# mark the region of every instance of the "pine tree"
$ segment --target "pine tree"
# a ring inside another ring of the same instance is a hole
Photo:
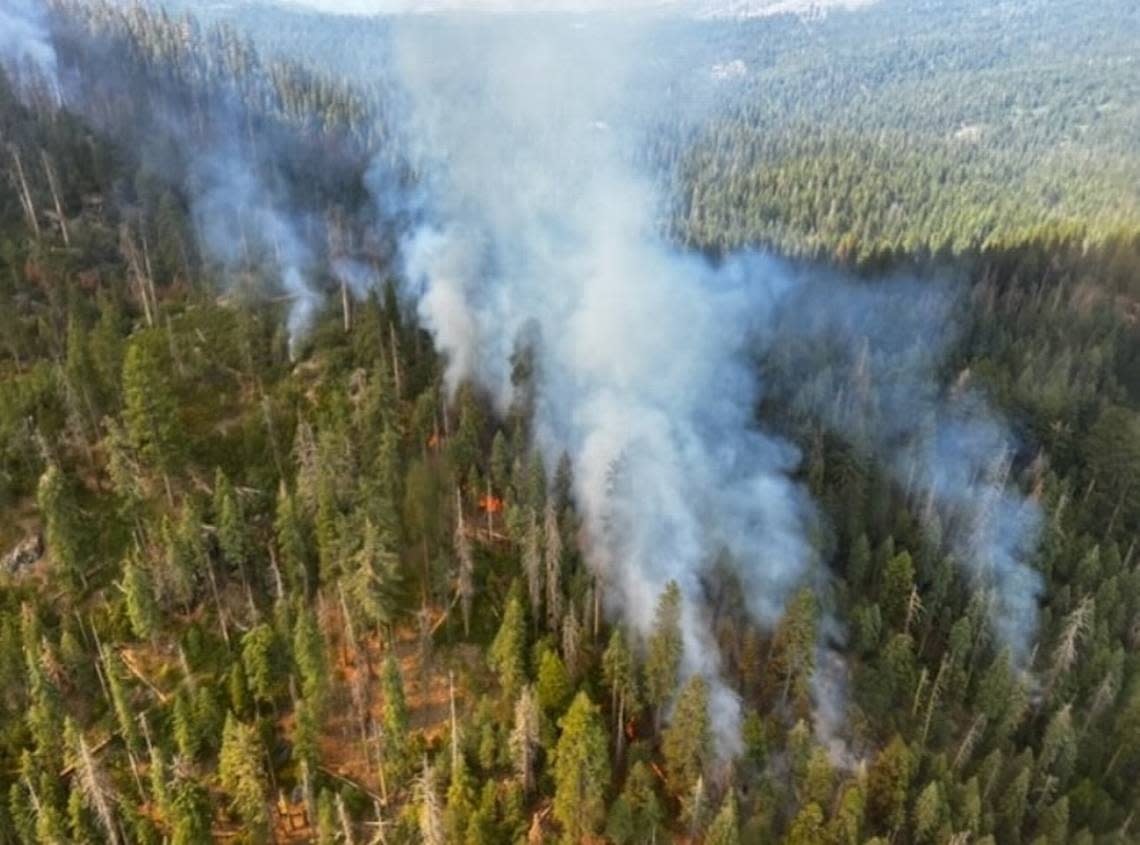
[[[678,682],[683,646],[680,623],[681,619],[681,594],[679,585],[674,581],[670,581],[659,598],[656,610],[654,627],[648,642],[645,666],[645,690],[647,702],[654,708],[655,723],[659,730],[664,712],[672,698]]]
[[[346,585],[356,611],[365,623],[383,631],[390,628],[395,622],[399,613],[400,585],[399,558],[393,548],[393,537],[383,534],[377,524],[366,518],[364,522],[360,547],[352,557],[350,573]]]
[[[89,745],[76,724],[69,717],[64,724],[64,733],[71,751],[72,763],[77,776],[79,790],[82,794],[84,803],[91,809],[98,823],[111,845],[115,845],[119,842],[118,827],[114,811],[115,796],[112,787],[101,768],[97,763]]]
[[[817,804],[809,803],[800,810],[792,821],[788,834],[785,840],[786,845],[816,845],[824,840],[824,812]]]
[[[537,683],[537,699],[543,710],[552,716],[560,714],[574,691],[574,687],[562,660],[553,649],[546,649],[540,658]]]
[[[301,689],[303,698],[318,718],[324,709],[330,685],[327,647],[314,611],[309,608],[303,608],[298,612],[294,628],[293,645],[293,654],[301,680]]]
[[[406,746],[409,721],[409,716],[400,668],[393,654],[389,653],[384,662],[382,670],[381,683],[383,698],[382,721],[387,752],[389,760],[398,761],[402,758]]]
[[[180,453],[180,430],[177,402],[166,378],[161,374],[159,361],[148,339],[143,336],[130,344],[125,355],[123,374],[124,420],[128,437],[137,454],[162,477],[168,499],[173,505],[173,494],[170,477]]]
[[[514,727],[509,742],[515,770],[522,784],[525,795],[529,796],[535,786],[536,768],[536,758],[539,742],[540,716],[533,688],[527,685],[521,693],[515,707]]]
[[[905,819],[905,812],[912,767],[910,751],[901,737],[896,736],[879,754],[870,768],[867,786],[867,812],[869,820],[879,830],[888,833],[898,829]]]
[[[488,658],[491,666],[498,676],[500,687],[504,700],[513,702],[517,697],[525,678],[524,652],[526,641],[525,618],[516,583],[512,588],[508,596],[502,624],[490,648]]]
[[[536,630],[540,624],[543,592],[543,562],[540,547],[538,519],[534,511],[527,509],[526,528],[523,544],[522,568],[526,579],[528,598],[531,616]]]
[[[910,554],[904,551],[889,560],[883,576],[882,599],[881,604],[887,624],[901,630],[908,615],[908,606],[914,586],[914,567]]]
[[[83,570],[82,539],[78,509],[66,477],[55,463],[49,465],[39,480],[37,495],[37,503],[44,520],[44,537],[46,546],[64,581],[74,592],[86,581]]]
[[[447,805],[444,822],[449,842],[464,842],[471,817],[475,811],[476,796],[472,780],[465,758],[460,754],[453,768],[447,794]]]
[[[494,487],[500,494],[505,493],[510,477],[510,468],[511,460],[506,438],[501,428],[496,433],[492,441],[490,464],[491,477]]]
[[[199,753],[202,743],[202,738],[193,711],[192,703],[186,690],[180,690],[174,697],[171,718],[171,726],[174,738],[180,755],[188,760],[193,760]]]
[[[637,696],[637,686],[636,669],[631,652],[626,644],[622,628],[615,627],[602,659],[603,678],[611,693],[611,711],[614,721],[615,747],[615,757],[621,759],[625,722],[628,712],[636,706]]]
[[[125,597],[128,618],[135,636],[152,643],[158,631],[160,615],[154,595],[154,588],[148,575],[139,563],[136,555],[132,554],[124,561],[122,587]]]
[[[141,742],[134,710],[128,697],[128,693],[124,684],[122,660],[115,652],[106,652],[104,656],[104,674],[119,728],[119,732],[129,752],[135,754],[141,752]]]
[[[730,792],[726,797],[720,810],[708,830],[705,839],[705,845],[740,845],[740,836],[735,795]]]
[[[470,541],[467,534],[464,522],[462,496],[457,488],[456,495],[456,524],[454,536],[454,545],[457,562],[457,593],[461,606],[465,636],[470,636],[470,621],[471,607],[474,596],[474,562]]]
[[[622,791],[615,804],[618,809],[618,816],[625,816],[624,824],[625,836],[624,841],[632,845],[648,845],[656,842],[666,817],[665,809],[657,794],[655,786],[657,779],[645,763],[639,760],[631,766]]]
[[[244,564],[247,552],[244,517],[240,501],[232,484],[220,467],[216,473],[214,491],[214,512],[217,523],[217,534],[218,544],[223,559],[228,566],[244,574]]]
[[[932,842],[942,822],[943,808],[943,801],[938,782],[932,781],[920,792],[913,811],[913,827],[915,840],[919,842]]]
[[[555,753],[554,771],[555,791],[553,810],[555,819],[560,823],[567,842],[579,842],[584,836],[596,834],[605,818],[605,794],[609,786],[610,772],[605,732],[597,708],[584,692],[580,692],[559,724],[562,731]]]
[[[708,684],[701,675],[694,675],[682,689],[669,725],[664,732],[662,739],[662,748],[669,787],[678,798],[689,794],[703,774],[712,754],[712,738],[708,707]]]
[[[270,818],[266,801],[267,787],[263,766],[264,750],[255,728],[238,721],[231,712],[226,717],[218,766],[220,782],[223,790],[230,796],[231,805],[253,837],[262,840],[268,838]]]
[[[46,770],[56,770],[62,767],[63,744],[60,727],[64,719],[63,703],[58,688],[46,671],[45,647],[38,617],[29,604],[22,607],[22,639],[29,701],[25,715],[25,720],[34,745],[36,763]]]
[[[436,788],[434,771],[425,758],[421,775],[417,780],[417,790],[419,805],[419,823],[423,845],[446,845],[446,833],[443,816]]]
[[[274,701],[278,683],[276,672],[278,664],[278,646],[276,634],[268,624],[262,623],[249,630],[242,639],[241,648],[241,662],[250,690],[258,701],[269,703]]]
[[[584,671],[583,636],[582,627],[579,621],[575,607],[571,606],[564,615],[562,629],[562,650],[567,672],[572,681],[576,681]]]
[[[317,821],[317,839],[318,845],[334,845],[337,841],[337,824],[335,803],[330,792],[327,788],[322,788],[318,798]]]
[[[305,595],[311,595],[315,589],[310,564],[307,543],[302,522],[294,499],[282,481],[279,489],[274,527],[281,567],[288,584],[295,590],[303,591]]]
[[[552,633],[557,633],[561,626],[563,606],[562,579],[562,567],[563,547],[561,533],[552,503],[548,502],[545,512],[545,529],[544,552],[547,620],[548,628]]]
[[[782,686],[781,699],[786,702],[790,697],[803,705],[810,700],[810,679],[814,668],[818,609],[814,594],[805,588],[793,596],[776,631],[774,648],[778,658],[777,666]]]
[[[298,761],[310,771],[315,771],[319,762],[319,731],[317,717],[313,706],[304,698],[298,700],[294,714],[295,718],[293,740],[294,755]]]
[[[172,789],[172,845],[209,845],[212,841],[210,826],[211,812],[208,794],[204,788],[189,778],[176,781]]]

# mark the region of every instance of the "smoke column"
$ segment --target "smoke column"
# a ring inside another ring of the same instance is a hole
[[[759,303],[750,279],[767,265],[757,256],[717,271],[701,258],[676,252],[659,234],[659,196],[626,157],[637,133],[628,116],[645,113],[626,93],[627,61],[647,47],[624,21],[593,21],[579,29],[560,19],[496,26],[467,21],[465,28],[412,29],[397,36],[397,62],[412,105],[410,137],[423,140],[421,170],[428,175],[431,223],[416,230],[404,245],[407,276],[418,289],[420,315],[448,359],[447,384],[473,379],[489,388],[504,409],[511,399],[510,358],[518,336],[532,337],[539,368],[535,442],[551,460],[565,450],[575,462],[576,499],[585,519],[588,558],[605,583],[608,606],[642,632],[649,630],[657,597],[671,578],[682,586],[685,673],[701,672],[712,679],[723,748],[735,743],[736,701],[717,680],[718,654],[700,605],[700,575],[714,558],[726,551],[744,579],[754,614],[774,622],[788,594],[807,575],[813,554],[806,537],[812,507],[789,477],[800,459],[792,445],[757,430],[753,418],[759,390],[750,362],[750,325]]]
[[[576,22],[557,16],[499,23],[471,19],[406,28],[393,39],[410,109],[409,132],[427,188],[426,222],[405,239],[403,255],[422,319],[447,357],[449,387],[470,378],[490,389],[504,409],[511,399],[510,358],[518,337],[534,338],[539,374],[535,440],[549,458],[566,450],[575,462],[576,499],[585,518],[588,558],[606,585],[609,608],[644,633],[650,627],[656,597],[670,578],[682,587],[686,673],[702,672],[713,681],[723,750],[734,744],[736,703],[717,677],[719,659],[702,608],[700,578],[712,560],[727,553],[746,586],[750,610],[761,623],[772,624],[793,588],[822,579],[808,535],[815,510],[792,478],[800,457],[788,442],[759,430],[754,416],[761,392],[754,355],[793,356],[772,378],[835,378],[818,396],[799,397],[805,409],[882,461],[922,506],[928,524],[936,513],[951,526],[947,541],[966,574],[993,595],[991,620],[1003,642],[1024,658],[1034,631],[1039,580],[1026,561],[1035,540],[1037,509],[1006,486],[1011,435],[978,395],[947,396],[938,390],[939,364],[953,336],[953,298],[948,288],[917,283],[867,286],[833,276],[815,280],[760,254],[737,254],[717,266],[675,248],[661,237],[664,200],[632,161],[644,125],[669,105],[636,62],[666,52],[628,19],[599,16]],[[864,355],[882,378],[873,432],[847,384]],[[821,712],[838,724],[843,668],[830,658],[827,683],[815,687]],[[824,343],[849,364],[843,372],[813,373],[810,346]]]
[[[475,379],[506,409],[512,400],[511,357],[522,339],[537,361],[534,443],[552,463],[565,451],[574,460],[576,501],[584,518],[586,555],[604,585],[609,610],[643,633],[651,626],[655,602],[668,581],[677,580],[683,595],[684,671],[709,677],[722,751],[735,748],[738,703],[719,677],[719,658],[702,598],[702,577],[713,562],[727,561],[740,575],[752,615],[772,626],[793,589],[827,581],[811,540],[817,511],[794,477],[801,461],[796,447],[756,423],[763,389],[791,397],[792,408],[821,421],[886,466],[971,581],[990,595],[994,629],[1016,657],[1025,658],[1035,630],[1039,577],[1028,564],[1039,519],[1036,507],[1008,484],[1015,441],[1006,423],[968,386],[943,391],[943,360],[956,335],[955,287],[913,282],[860,283],[814,270],[805,272],[759,253],[741,253],[716,263],[677,248],[664,235],[670,204],[640,163],[647,128],[683,112],[693,121],[718,106],[707,68],[671,67],[669,34],[648,16],[459,16],[393,21],[393,63],[403,95],[403,144],[420,179],[414,195],[393,186],[379,158],[370,177],[380,219],[414,220],[401,244],[403,270],[421,317],[447,358],[447,386]],[[323,299],[312,280],[321,261],[289,199],[268,188],[276,147],[261,140],[257,158],[221,130],[187,152],[194,214],[204,245],[230,271],[275,263],[291,301],[289,327],[294,344],[309,327]],[[0,14],[24,29],[3,29],[0,44],[6,58],[53,57],[22,3]],[[823,732],[841,723],[842,666],[830,659],[816,689]],[[330,270],[354,291],[370,283],[367,268],[345,259]],[[687,74],[699,80],[686,90],[674,86]]]

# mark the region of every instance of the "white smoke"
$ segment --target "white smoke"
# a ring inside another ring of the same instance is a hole
[[[1039,506],[1010,483],[1017,441],[1008,424],[966,380],[947,389],[941,386],[949,374],[940,372],[963,323],[958,314],[960,286],[941,281],[895,279],[856,283],[817,270],[809,277],[799,275],[760,336],[771,358],[778,360],[772,374],[782,385],[794,385],[792,405],[820,419],[887,468],[910,499],[938,553],[948,553],[959,565],[971,586],[989,594],[990,620],[1002,644],[1021,662],[1029,658],[1037,625],[1037,608],[1044,584],[1032,565],[1041,519]]]
[[[0,5],[0,61],[19,78],[29,74],[45,83],[58,101],[59,89],[57,79],[57,56],[44,22],[42,5],[36,0],[4,0]]]
[[[435,222],[416,231],[405,243],[406,275],[418,291],[420,315],[448,360],[447,385],[473,378],[490,389],[504,409],[511,399],[510,360],[518,336],[534,337],[539,381],[534,438],[550,459],[566,451],[575,463],[576,500],[585,520],[589,560],[606,585],[607,602],[639,630],[648,631],[657,597],[671,579],[682,587],[686,673],[705,673],[714,684],[713,702],[725,751],[736,743],[737,702],[718,679],[719,655],[700,602],[702,573],[717,556],[726,552],[744,578],[751,608],[765,623],[775,621],[789,592],[805,578],[813,556],[805,530],[812,508],[790,477],[800,460],[795,447],[759,431],[753,422],[758,389],[750,358],[750,330],[764,289],[755,278],[780,287],[763,257],[743,257],[718,270],[699,257],[679,253],[659,236],[659,199],[650,183],[625,159],[623,144],[631,139],[624,88],[625,65],[640,47],[636,31],[626,28],[557,31],[510,26],[452,30],[443,24],[428,30],[410,30],[397,40],[399,65],[414,106],[411,136],[421,141],[422,167],[433,183]]]
[[[299,229],[298,221],[263,183],[256,166],[233,143],[220,142],[195,160],[192,208],[200,236],[209,253],[232,273],[259,272],[264,268],[273,268],[289,302],[287,323],[291,352],[295,352],[297,343],[306,335],[323,303],[323,295],[313,284],[314,258],[311,248]]]
[[[831,10],[858,9],[872,4],[878,0],[619,0],[478,0],[284,0],[289,4],[331,13],[347,15],[469,13],[502,14],[533,13],[566,13],[631,12],[682,15],[697,18],[750,18],[784,14],[806,14],[817,16]]]
[[[633,160],[646,117],[670,106],[638,65],[655,45],[632,20],[594,20],[586,27],[442,20],[397,31],[395,61],[411,105],[410,130],[426,185],[428,223],[404,241],[405,269],[424,321],[448,359],[447,385],[473,378],[491,391],[504,410],[511,400],[510,359],[519,337],[531,338],[538,365],[535,442],[551,459],[565,451],[575,462],[576,500],[585,520],[588,559],[605,583],[610,607],[643,633],[651,626],[655,600],[670,579],[682,588],[686,673],[703,673],[712,680],[723,751],[734,747],[736,701],[718,678],[719,656],[703,608],[701,579],[711,561],[724,554],[740,572],[751,613],[764,624],[775,622],[791,590],[821,578],[808,532],[815,510],[793,478],[800,456],[788,442],[760,431],[754,415],[761,396],[754,356],[783,344],[792,361],[783,379],[837,378],[830,391],[801,400],[805,409],[886,463],[926,512],[944,518],[949,547],[979,587],[994,591],[994,625],[1004,641],[1023,654],[1034,632],[1039,579],[1026,561],[1035,537],[1036,509],[1008,487],[1003,469],[1012,440],[1004,423],[977,397],[948,396],[939,390],[939,366],[953,336],[953,299],[944,288],[911,283],[868,287],[839,277],[806,278],[782,263],[754,253],[733,256],[717,266],[674,247],[661,236],[664,202]],[[831,743],[842,712],[842,668],[831,659],[816,687],[818,716]],[[870,350],[879,407],[870,432],[850,383],[858,356]],[[841,374],[812,372],[812,348],[830,348],[845,365]]]

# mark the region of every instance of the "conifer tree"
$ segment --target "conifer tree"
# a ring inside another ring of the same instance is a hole
[[[645,666],[645,692],[647,701],[654,709],[655,724],[660,728],[664,712],[672,698],[678,682],[683,647],[680,624],[681,616],[681,596],[679,584],[671,580],[659,598],[655,615],[654,626],[648,642]]]
[[[533,688],[528,686],[523,688],[515,707],[514,726],[510,736],[510,748],[516,774],[521,782],[525,796],[530,794],[535,787],[536,769],[536,756],[539,742],[540,716]]]
[[[44,520],[44,538],[46,546],[63,577],[65,583],[74,591],[85,582],[81,533],[78,509],[66,478],[58,466],[53,463],[48,465],[39,482],[37,494],[37,503]]]
[[[498,676],[501,692],[505,701],[515,701],[525,679],[525,668],[524,651],[526,644],[525,618],[516,582],[509,593],[502,623],[490,648],[488,656],[489,663]]]
[[[242,639],[241,648],[241,663],[250,690],[258,701],[268,703],[273,703],[278,682],[276,671],[279,664],[277,638],[275,632],[268,624],[262,623],[249,630]]]
[[[721,808],[708,829],[705,840],[705,845],[740,845],[740,836],[735,795],[730,792],[725,798]]]
[[[563,610],[562,569],[563,547],[561,533],[553,503],[548,502],[545,510],[544,527],[544,577],[546,589],[546,599],[547,621],[549,631],[556,634],[560,631]]]
[[[384,662],[381,679],[383,698],[383,710],[382,717],[385,741],[389,756],[394,761],[401,759],[406,746],[409,718],[408,710],[400,668],[393,654],[389,653]]]
[[[882,832],[889,833],[899,828],[905,819],[906,804],[912,768],[910,751],[901,737],[896,736],[880,753],[871,766],[868,777],[866,810],[871,824]]]
[[[611,711],[614,721],[615,747],[615,758],[621,758],[627,708],[632,709],[637,703],[637,679],[633,657],[626,644],[622,628],[615,627],[602,659],[603,678],[611,693]]]
[[[125,596],[127,613],[133,633],[142,640],[153,641],[158,631],[160,615],[154,594],[154,589],[148,574],[139,563],[136,555],[130,554],[124,563],[122,587]]]
[[[799,702],[807,702],[810,696],[809,682],[815,665],[816,631],[818,611],[814,595],[805,588],[792,597],[779,624],[775,637],[775,650],[778,657],[778,671],[781,683],[781,699],[786,702],[790,697]]]
[[[669,725],[665,730],[662,739],[662,749],[669,786],[675,795],[679,797],[689,794],[704,773],[712,752],[712,738],[708,707],[708,684],[701,675],[693,675],[682,689]]]
[[[536,690],[538,702],[544,711],[552,716],[557,716],[566,705],[574,691],[574,687],[564,664],[558,654],[552,649],[546,649],[540,658]]]
[[[553,810],[554,816],[562,827],[566,841],[577,842],[599,830],[605,817],[605,795],[609,785],[610,771],[605,731],[597,709],[585,692],[579,692],[566,714],[559,722],[562,731],[556,748],[554,767],[555,792]]]
[[[214,513],[217,524],[217,536],[219,549],[226,564],[244,574],[244,564],[247,552],[244,515],[242,511],[241,503],[231,481],[220,468],[216,471],[214,490]]]
[[[302,522],[294,499],[283,482],[279,488],[274,525],[280,564],[287,583],[295,589],[303,591],[305,595],[311,595],[315,587],[311,574],[307,543]]]
[[[124,361],[123,376],[124,420],[128,437],[137,454],[161,476],[169,502],[173,505],[173,492],[170,479],[180,452],[180,431],[177,402],[167,380],[161,371],[159,361],[152,349],[148,338],[142,337],[129,344]]]
[[[293,639],[293,654],[301,680],[301,690],[303,698],[311,708],[314,715],[319,716],[323,712],[330,684],[327,647],[315,614],[311,608],[302,608],[296,617]]]
[[[527,593],[531,617],[536,631],[540,625],[544,586],[543,579],[543,562],[540,545],[538,520],[534,510],[527,509],[525,533],[523,539],[522,566],[527,585]]]
[[[263,767],[264,749],[255,729],[241,722],[231,713],[226,717],[218,765],[219,777],[222,788],[230,796],[231,805],[252,836],[257,839],[268,838],[270,819],[266,800],[267,784]]]

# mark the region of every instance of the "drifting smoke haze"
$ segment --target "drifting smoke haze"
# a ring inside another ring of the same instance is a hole
[[[42,8],[36,0],[5,0],[0,7],[0,61],[20,79],[29,69],[48,82],[52,89],[56,90],[57,56],[42,18]]]
[[[300,232],[301,222],[271,195],[258,175],[258,166],[243,154],[237,145],[226,144],[217,146],[192,160],[192,180],[195,185],[193,211],[200,237],[211,256],[232,273],[252,267],[256,253],[265,255],[275,269],[289,302],[287,324],[291,351],[295,352],[297,344],[307,334],[324,299],[311,282],[316,269],[312,249]]]
[[[1039,577],[1027,564],[1038,522],[1036,507],[1006,485],[1013,437],[981,397],[968,390],[948,394],[939,388],[940,364],[955,335],[954,286],[912,282],[868,284],[799,271],[757,253],[734,255],[717,265],[675,248],[660,236],[663,198],[632,163],[639,129],[656,108],[670,107],[635,64],[652,51],[654,41],[629,20],[593,21],[578,27],[433,29],[429,35],[396,38],[399,71],[411,98],[415,139],[430,186],[429,221],[405,241],[406,268],[423,320],[448,358],[448,386],[470,378],[490,389],[504,409],[511,399],[510,362],[519,335],[531,338],[539,365],[535,441],[550,460],[566,450],[576,465],[576,499],[585,518],[587,555],[606,584],[609,606],[644,633],[651,624],[655,598],[671,578],[682,587],[686,673],[705,673],[715,685],[719,659],[707,619],[702,617],[702,578],[714,560],[728,559],[741,575],[753,615],[764,624],[774,623],[793,588],[825,582],[808,534],[816,513],[794,476],[800,457],[791,444],[759,429],[754,414],[762,389],[753,355],[805,352],[771,377],[817,383],[804,409],[886,465],[921,507],[927,526],[945,522],[945,542],[974,585],[991,593],[991,618],[999,637],[1019,659],[1027,655],[1035,627]],[[822,734],[833,734],[841,720],[843,667],[829,651],[816,687]],[[722,684],[718,689],[723,747],[731,747],[735,728],[732,696]],[[821,374],[805,370],[822,344],[837,353],[841,366]],[[858,378],[878,378],[875,415],[859,406]]]
[[[921,281],[860,282],[751,251],[713,260],[680,248],[665,237],[673,197],[662,195],[640,152],[657,118],[682,108],[692,121],[717,110],[717,88],[704,76],[682,91],[672,81],[694,74],[670,66],[669,31],[647,16],[607,15],[448,17],[392,21],[390,62],[399,94],[401,153],[417,177],[414,191],[393,173],[391,151],[376,160],[367,180],[374,197],[371,219],[351,221],[357,232],[379,220],[398,221],[404,291],[447,359],[448,390],[469,379],[486,389],[504,413],[513,402],[512,359],[522,345],[535,361],[534,444],[552,465],[564,451],[571,456],[586,557],[604,584],[608,610],[643,634],[650,629],[657,597],[672,579],[683,591],[684,672],[710,679],[721,751],[737,748],[738,702],[719,677],[720,661],[702,584],[712,565],[729,564],[739,574],[752,615],[764,626],[775,625],[791,593],[805,584],[825,593],[829,576],[816,546],[819,512],[797,478],[801,454],[791,442],[765,429],[756,412],[765,399],[789,397],[792,411],[821,422],[888,468],[942,548],[989,597],[994,630],[1016,658],[1025,660],[1035,632],[1039,577],[1029,565],[1039,520],[1038,510],[1009,484],[1016,441],[1006,424],[968,384],[945,390],[944,360],[956,337],[959,285]],[[230,277],[262,264],[275,267],[290,302],[289,327],[294,349],[323,305],[322,266],[359,298],[379,281],[373,267],[341,255],[326,263],[324,247],[310,239],[315,222],[268,179],[281,148],[270,137],[247,141],[242,116],[219,106],[208,121],[217,131],[169,134],[185,143],[186,189],[202,245]],[[8,59],[54,61],[54,53],[22,1],[0,15],[0,47]],[[833,740],[842,722],[844,668],[837,652],[825,651],[816,680],[817,731]],[[842,630],[828,617],[825,631]]]
[[[490,390],[504,410],[511,400],[510,360],[519,336],[529,337],[538,364],[535,441],[551,462],[565,450],[575,463],[575,496],[585,521],[587,556],[605,583],[608,605],[643,633],[650,627],[656,599],[670,579],[679,582],[683,595],[684,669],[717,679],[718,653],[702,609],[700,576],[723,551],[737,564],[757,618],[774,622],[789,592],[808,575],[813,554],[805,530],[812,508],[790,476],[800,461],[796,448],[755,428],[753,416],[759,388],[749,362],[750,327],[768,262],[759,256],[740,257],[718,271],[699,257],[678,252],[660,236],[662,198],[628,160],[638,133],[628,116],[646,115],[655,92],[627,89],[634,59],[650,48],[635,24],[591,21],[585,28],[472,27],[396,37],[397,65],[413,103],[413,131],[433,188],[432,221],[412,234],[405,245],[408,278],[416,289],[421,317],[448,358],[448,385],[472,378]],[[735,742],[735,701],[725,686],[714,686],[722,742]]]
[[[1037,504],[1008,483],[1019,442],[1007,423],[970,384],[966,373],[947,389],[944,364],[959,333],[962,286],[947,281],[898,279],[855,283],[817,268],[809,272],[787,270],[795,278],[760,338],[772,378],[785,388],[794,410],[820,420],[862,452],[888,468],[894,481],[910,498],[936,551],[944,551],[952,557],[973,587],[987,592],[990,620],[1002,644],[1022,663],[1029,657],[1036,628],[1037,602],[1043,588],[1040,574],[1030,566],[1041,518]]]

